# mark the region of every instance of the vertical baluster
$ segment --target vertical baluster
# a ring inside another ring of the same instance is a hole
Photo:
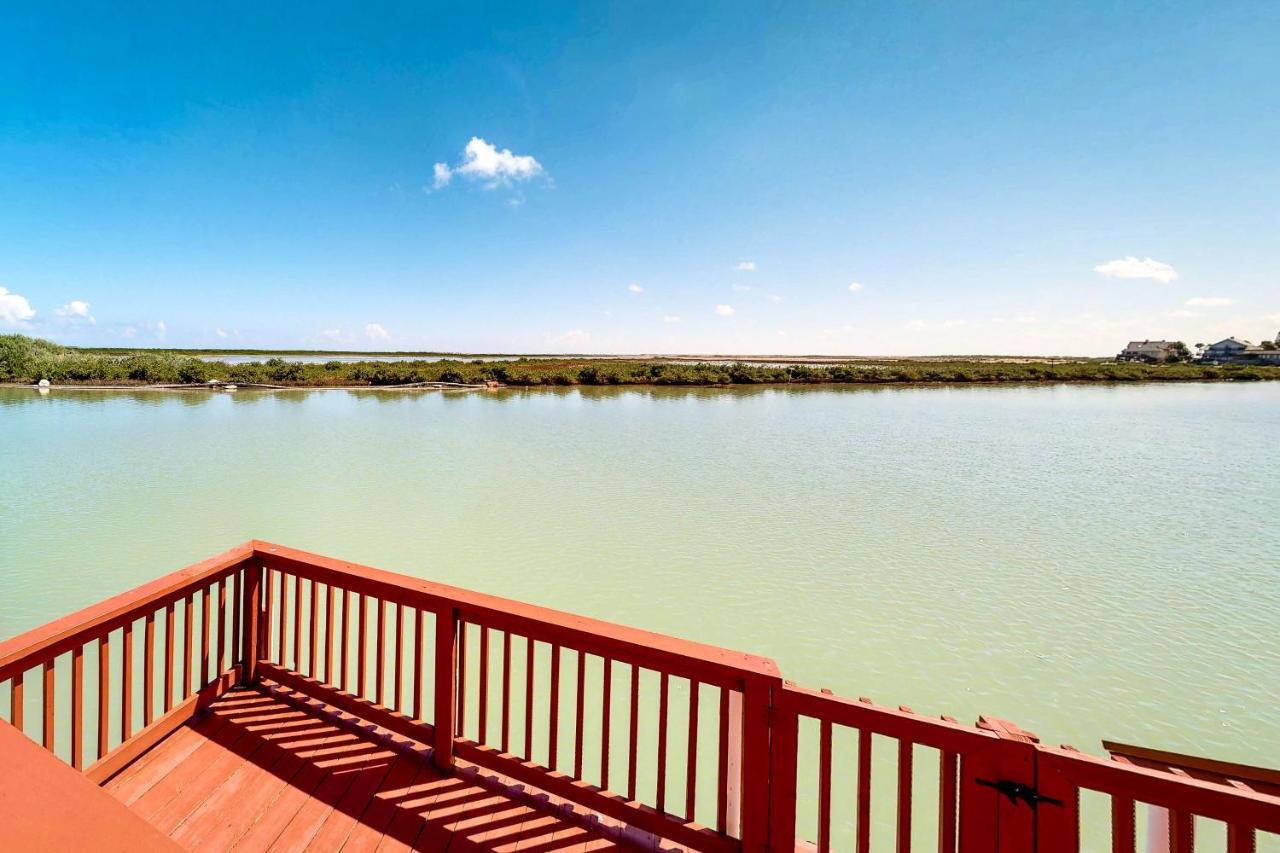
[[[42,697],[43,709],[43,718],[42,741],[44,747],[52,753],[55,748],[55,673],[56,659],[51,658],[43,664],[43,693]]]
[[[303,625],[302,621],[303,605],[302,589],[303,583],[302,577],[298,575],[293,575],[293,636],[292,640],[293,662],[292,668],[299,673],[303,672],[302,643],[302,633]]]
[[[1227,827],[1227,853],[1256,853],[1256,834],[1254,829],[1246,825],[1232,824]]]
[[[24,686],[25,672],[20,671],[14,674],[10,682],[11,725],[20,732],[24,730]]]
[[[397,711],[403,712],[404,707],[402,690],[403,678],[403,617],[404,607],[398,603],[394,605],[396,609],[394,655],[394,706]]]
[[[202,688],[209,680],[210,648],[210,640],[211,588],[207,587],[200,592],[201,598],[201,666],[196,688]]]
[[[171,601],[166,606],[166,633],[164,655],[163,699],[162,704],[163,712],[167,713],[172,708],[173,700],[173,686],[175,671],[174,661],[175,649],[175,602]]]
[[[183,652],[184,698],[192,693],[193,675],[194,600],[193,594],[187,594],[184,603],[184,638]]]
[[[576,685],[575,722],[574,779],[581,779],[583,775],[583,749],[585,698],[585,653],[580,649],[576,651],[577,659]]]
[[[525,728],[524,759],[532,761],[534,694],[535,672],[535,640],[531,637],[527,637],[526,672]]]
[[[222,577],[217,584],[218,592],[218,606],[215,639],[216,656],[215,663],[215,676],[219,676],[227,669],[226,632],[226,619],[227,579]]]
[[[375,599],[376,617],[376,630],[375,647],[376,651],[374,660],[375,670],[376,701],[380,706],[385,704],[384,688],[385,668],[385,611],[386,603],[384,599]]]
[[[488,744],[487,722],[488,718],[489,674],[489,627],[480,625],[479,674],[478,733],[477,737],[478,743]]]
[[[665,797],[667,777],[668,715],[669,693],[669,677],[667,672],[663,671],[660,675],[659,684],[659,711],[658,726],[656,807],[659,812],[665,812]]]
[[[832,725],[829,720],[821,719],[819,726],[818,812],[818,831],[819,835],[818,846],[819,853],[827,853],[830,849],[831,827],[832,739]]]
[[[424,615],[423,610],[415,608],[414,647],[413,716],[415,720],[423,720],[423,663]]]
[[[231,575],[231,607],[232,629],[231,643],[232,651],[232,664],[241,662],[241,609],[240,605],[241,599],[240,588],[242,571]]]
[[[510,733],[510,694],[511,672],[511,636],[509,631],[503,631],[503,649],[501,726],[500,748],[503,753],[509,753],[510,749],[509,737]]]
[[[872,737],[870,731],[864,728],[859,731],[857,798],[857,853],[870,853],[870,812]]]
[[[328,584],[326,588],[325,629],[324,682],[330,685],[334,683],[332,678],[335,630],[334,622],[335,612],[335,590],[332,584]]]
[[[551,643],[550,697],[548,723],[548,768],[555,771],[558,767],[558,751],[559,709],[561,649],[558,643]]]
[[[459,624],[461,620],[458,611],[451,607],[441,607],[435,612],[436,623],[434,657],[435,664],[434,739],[433,761],[437,768],[447,773],[452,771],[455,765],[454,742],[455,722],[452,718],[455,707],[458,685],[456,680]]]
[[[99,759],[106,755],[109,739],[109,718],[110,698],[109,693],[110,677],[109,634],[105,634],[98,640],[98,708],[97,751],[94,758]]]
[[[366,668],[367,611],[367,604],[364,594],[360,592],[357,596],[358,617],[357,624],[357,656],[356,695],[364,697],[367,691]]]
[[[319,666],[317,656],[319,608],[319,592],[317,583],[314,579],[309,582],[310,590],[310,602],[308,648],[308,665],[307,674],[314,679],[319,677]]]
[[[602,720],[601,743],[601,787],[608,790],[609,786],[610,727],[611,719],[612,665],[612,660],[606,656],[602,662]]]
[[[698,681],[690,679],[689,717],[687,743],[686,794],[685,817],[689,822],[694,820],[696,804],[696,781],[700,686]]]
[[[1194,814],[1184,811],[1170,811],[1170,828],[1169,841],[1170,853],[1194,853]]]
[[[271,576],[269,571],[257,561],[251,561],[244,570],[238,601],[243,620],[241,627],[242,635],[237,632],[241,655],[238,659],[240,680],[246,685],[258,682],[258,663],[270,657]]]
[[[132,699],[133,677],[133,647],[134,621],[130,620],[124,627],[123,634],[121,690],[121,744],[132,735]]]
[[[629,757],[627,784],[627,795],[630,800],[636,800],[636,788],[638,753],[638,711],[639,689],[639,666],[632,662],[630,674],[629,747],[628,753]]]
[[[940,791],[938,827],[939,836],[938,847],[939,853],[957,853],[957,783],[958,753],[945,751],[941,754],[939,776],[939,787]]]
[[[78,770],[83,768],[83,647],[78,645],[72,650],[72,672],[71,725],[71,762],[73,767]]]
[[[143,685],[143,727],[150,725],[154,718],[154,659],[155,637],[155,612],[148,612],[145,618],[144,625]]]
[[[454,721],[456,735],[460,736],[464,734],[466,697],[466,669],[467,623],[459,616],[457,628],[457,655],[456,662],[457,672],[455,684],[455,697],[456,701]]]
[[[898,757],[898,793],[897,816],[897,846],[900,853],[911,853],[912,787],[913,763],[913,744],[904,738],[899,740]]]
[[[349,656],[350,642],[349,638],[350,624],[350,614],[352,598],[351,590],[344,589],[342,602],[341,648],[339,682],[340,689],[346,691],[348,684]]]
[[[717,800],[716,821],[717,831],[724,836],[728,830],[728,800],[729,788],[732,783],[729,778],[730,714],[730,692],[728,688],[721,686],[718,716]]]
[[[1135,802],[1130,798],[1113,796],[1111,803],[1112,848],[1113,853],[1134,853],[1136,841],[1135,812]]]
[[[288,609],[287,576],[282,572],[277,572],[279,579],[278,633],[277,648],[278,664],[282,667],[287,667],[287,639],[288,624],[287,613]],[[270,601],[270,584],[268,590],[268,601]]]

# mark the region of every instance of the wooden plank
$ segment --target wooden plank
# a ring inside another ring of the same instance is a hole
[[[375,600],[376,620],[375,655],[374,659],[375,671],[375,700],[378,704],[385,705],[385,621],[386,601],[380,598]]]
[[[577,669],[575,681],[576,687],[575,710],[574,770],[573,776],[579,779],[583,777],[584,718],[585,702],[585,653],[577,649],[576,654]],[[485,738],[481,737],[482,743]]]
[[[293,574],[293,606],[292,667],[295,671],[304,672],[302,649],[303,611],[303,578]]]
[[[211,625],[211,589],[207,587],[200,591],[201,601],[201,666],[196,686],[201,688],[210,678],[209,670],[211,653]]]
[[[166,602],[165,613],[165,645],[163,659],[164,672],[163,685],[163,697],[162,706],[163,712],[168,712],[173,706],[174,659],[175,635],[174,619],[175,615],[175,601]]]
[[[97,732],[97,750],[95,758],[100,758],[107,753],[109,740],[110,682],[110,645],[109,634],[104,634],[98,641],[98,701]]]
[[[873,747],[871,731],[863,727],[858,733],[857,781],[856,790],[856,853],[869,853],[871,822],[870,818],[872,753]]]
[[[415,609],[413,653],[413,707],[412,716],[418,720],[423,720],[423,667],[424,615],[423,611]]]
[[[364,595],[360,593],[357,597],[357,636],[356,645],[357,651],[356,684],[354,693],[362,697],[367,696],[366,659],[367,635],[367,603]]]
[[[831,793],[832,771],[832,724],[827,720],[820,720],[819,725],[818,804],[818,853],[829,853],[831,836]]]
[[[479,626],[480,638],[478,668],[479,689],[478,708],[478,742],[488,743],[488,716],[489,694],[489,629],[485,626]]]
[[[394,656],[394,706],[396,710],[403,712],[404,708],[403,695],[403,606],[396,604]]]
[[[10,695],[11,723],[20,733],[24,728],[24,690],[25,672],[16,672],[10,679]]]
[[[454,728],[456,736],[464,734],[467,687],[467,675],[466,654],[468,630],[466,622],[459,620],[456,633],[457,650],[456,655],[457,659],[454,692],[456,699],[456,708],[454,718]]]
[[[1113,797],[1111,803],[1112,853],[1134,853],[1136,841],[1135,810],[1135,802],[1131,798]]]
[[[458,640],[456,614],[450,609],[436,612],[434,707],[435,705],[433,764],[446,774],[454,769],[454,752],[455,724],[454,720]]]
[[[237,684],[241,677],[241,667],[237,665],[231,667],[197,692],[189,696],[127,740],[85,769],[85,776],[100,784],[106,781],[126,767],[153,746],[187,723],[196,715]]]
[[[360,769],[347,792],[327,817],[309,844],[310,849],[320,851],[336,851],[344,848],[344,844],[357,826],[362,814],[397,765],[409,760],[396,754],[387,761],[372,763]]]
[[[260,658],[259,649],[266,644],[266,639],[270,632],[269,581],[266,590],[262,589],[265,571],[255,564],[251,563],[244,568],[244,581],[241,588],[241,604],[243,637],[241,643],[242,656],[239,661],[244,682],[253,683],[257,677],[257,666]],[[262,610],[267,614],[267,618],[263,618],[260,609],[260,599],[263,604]]]
[[[751,679],[743,683],[741,768],[740,773],[741,784],[740,837],[744,851],[763,851],[768,847],[769,771],[769,729],[773,688],[763,681]]]
[[[686,759],[686,789],[685,819],[692,822],[695,818],[697,783],[697,767],[699,720],[699,702],[700,684],[696,681],[690,681],[690,691]]]
[[[730,783],[730,690],[721,687],[718,715],[716,830],[721,834],[728,834],[729,791]]]
[[[71,741],[71,765],[78,770],[83,768],[83,647],[77,647],[72,650],[71,703],[70,737]]]
[[[333,662],[335,642],[335,590],[332,584],[326,586],[325,619],[324,681],[333,685]]]
[[[226,608],[227,596],[227,586],[228,582],[226,577],[217,583],[218,594],[218,603],[217,620],[215,624],[215,645],[216,651],[215,660],[213,661],[215,672],[223,672],[227,666]]]
[[[350,590],[343,588],[341,639],[341,649],[340,672],[338,686],[346,692],[348,681],[350,642],[349,638],[350,624],[350,615],[352,603],[352,594]]]
[[[770,746],[770,764],[769,843],[772,850],[797,851],[796,831],[799,717],[784,707],[780,706],[775,709],[774,726]],[[820,819],[820,830],[825,822],[829,828],[829,822]]]
[[[600,784],[602,788],[609,789],[610,741],[612,677],[612,660],[606,657],[602,662],[602,706]]]
[[[192,593],[188,593],[184,599],[183,620],[184,631],[183,642],[183,694],[184,698],[192,693],[194,688],[193,684],[194,614],[194,598]]]
[[[535,642],[531,637],[526,637],[526,660],[525,723],[525,740],[523,757],[527,760],[532,760],[534,723],[535,667]]]
[[[154,720],[154,686],[155,648],[155,616],[154,612],[147,612],[144,621],[143,687],[143,726],[149,725]]]
[[[319,678],[318,647],[319,595],[318,584],[312,580],[310,584],[309,627],[307,654],[308,665],[306,673],[314,678]]]
[[[510,632],[503,631],[503,654],[501,696],[502,705],[501,710],[501,733],[500,744],[502,752],[510,752],[510,715],[511,657],[512,653]]]
[[[1227,830],[1227,853],[1256,853],[1256,833],[1252,828],[1239,824],[1230,824]]]
[[[12,851],[62,851],[89,849],[102,853],[130,853],[141,850],[164,851],[180,849],[104,791],[7,724],[0,723],[0,766],[6,771],[0,774],[0,801],[3,805],[3,840],[0,847]]]
[[[548,725],[548,759],[545,765],[554,770],[558,769],[559,724],[560,710],[559,706],[560,688],[561,647],[553,643],[550,648],[551,657],[550,664],[550,687]]]
[[[26,670],[38,665],[48,658],[58,656],[130,621],[149,610],[153,610],[170,597],[178,597],[185,591],[234,570],[252,554],[252,544],[246,543],[221,554],[160,578],[0,643],[0,681],[8,680],[15,669]]]
[[[897,827],[897,848],[900,853],[911,853],[912,811],[913,744],[905,740],[899,740],[898,748]]]
[[[942,853],[957,853],[957,782],[958,756],[955,752],[945,751],[940,755],[939,784],[938,851]]]
[[[241,662],[241,624],[240,591],[242,584],[241,578],[245,570],[234,572],[230,577],[231,587],[230,595],[232,628],[231,627],[231,663]]]
[[[659,679],[659,703],[656,764],[657,768],[656,791],[656,807],[659,812],[666,812],[665,801],[667,774],[668,729],[669,677],[667,673],[662,672]]]
[[[638,761],[638,716],[639,694],[639,666],[632,663],[630,670],[629,728],[628,733],[629,741],[628,752],[627,795],[628,799],[636,800]]]

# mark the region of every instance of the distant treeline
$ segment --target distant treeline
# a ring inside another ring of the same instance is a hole
[[[305,387],[362,386],[391,386],[425,382],[480,383],[491,379],[512,386],[637,385],[717,386],[738,384],[1087,382],[1184,381],[1242,381],[1280,379],[1280,367],[1225,365],[1114,363],[1095,361],[1061,362],[922,361],[904,360],[859,361],[832,365],[765,366],[736,363],[677,363],[669,361],[577,358],[490,361],[470,360],[298,363],[270,357],[261,362],[235,364],[203,360],[176,352],[123,351],[109,354],[78,349],[20,335],[0,335],[0,382],[33,383],[45,378],[54,384],[114,385],[201,384],[211,381]]]

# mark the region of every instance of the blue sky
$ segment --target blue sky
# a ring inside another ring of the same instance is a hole
[[[1114,353],[1130,338],[1274,337],[1280,323],[1280,7],[1275,2],[963,4],[921,3],[480,5],[224,4],[214,7],[8,5],[0,35],[0,326],[69,343],[502,351],[845,353]]]

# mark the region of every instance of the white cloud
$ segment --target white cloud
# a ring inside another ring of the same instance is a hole
[[[950,319],[939,321],[927,321],[919,319],[915,319],[905,324],[904,328],[909,331],[933,331],[958,327],[965,324],[965,320],[955,319]]]
[[[124,338],[132,340],[136,335],[136,328],[130,326],[120,330],[120,335]]]
[[[863,290],[864,286],[858,282],[851,282],[848,286],[848,291],[852,293],[857,293]]]
[[[677,315],[672,315],[668,314],[663,316],[662,319],[663,323],[668,324],[672,324],[680,322],[681,318]]]
[[[1193,297],[1185,302],[1186,307],[1225,307],[1235,304],[1235,299],[1224,297]]]
[[[749,292],[753,289],[750,285],[736,283],[732,285],[732,289],[736,292],[740,292],[742,293]]]
[[[516,155],[509,149],[501,149],[479,137],[472,137],[465,147],[462,162],[451,168],[446,163],[436,163],[433,167],[433,189],[439,189],[449,184],[456,174],[468,179],[482,182],[487,190],[530,180],[544,173],[544,167],[531,155]]]
[[[319,334],[319,337],[324,340],[331,341],[339,341],[342,337],[341,329],[335,328],[322,330]]]
[[[1109,261],[1094,267],[1095,271],[1106,277],[1125,279],[1149,279],[1165,283],[1172,282],[1178,278],[1178,273],[1171,265],[1148,257],[1143,259],[1133,256]]]
[[[741,271],[756,271],[757,267],[756,262],[752,261],[742,261],[736,265],[735,269]]]
[[[784,301],[784,297],[780,295],[776,294],[769,294],[766,298],[771,302],[776,303],[780,303]]]
[[[167,327],[164,321],[158,321],[153,328],[154,333],[157,338],[162,340],[166,337],[167,331]]]
[[[714,310],[715,314],[722,317],[730,317],[735,314],[735,310],[731,305],[723,304],[717,304]]]
[[[92,314],[88,313],[88,302],[81,300],[72,300],[66,305],[54,310],[54,313],[62,318],[74,321],[82,320],[86,323],[96,323]]]
[[[630,293],[635,294],[639,294],[644,292],[644,288],[640,285],[636,283],[628,284],[627,289]]]
[[[579,345],[587,343],[591,337],[590,333],[581,329],[572,329],[555,338],[553,342]]]
[[[364,331],[367,338],[372,341],[388,341],[391,337],[387,330],[381,325],[377,323],[369,323],[364,326]]]
[[[218,327],[215,331],[215,335],[220,338],[225,338],[229,337],[228,333],[224,330]]]
[[[36,313],[24,296],[8,291],[5,287],[0,287],[0,326],[19,328],[27,327],[30,319],[34,318]]]

